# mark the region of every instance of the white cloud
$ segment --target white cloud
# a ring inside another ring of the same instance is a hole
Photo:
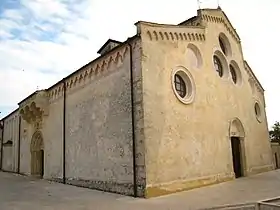
[[[0,94],[1,102],[0,107],[16,107],[16,103],[35,91],[37,86],[41,88],[46,88],[96,57],[96,52],[109,37],[122,41],[135,34],[136,29],[133,24],[139,20],[144,20],[154,22],[175,24],[196,15],[197,1],[175,0],[171,1],[157,1],[145,0],[139,1],[115,0],[21,0],[18,7],[6,9],[0,15]],[[280,88],[278,68],[278,51],[280,45],[276,38],[280,33],[278,26],[280,4],[279,0],[238,0],[234,1],[228,0],[222,0],[221,5],[242,39],[244,55],[266,90],[267,113],[270,126],[276,120],[280,120],[280,114],[277,109],[280,105],[280,101],[277,97]],[[202,0],[201,7],[216,7],[217,0]]]

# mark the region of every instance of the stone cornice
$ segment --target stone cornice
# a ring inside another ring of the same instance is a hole
[[[123,64],[124,58],[129,49],[128,45],[122,44],[121,46],[117,47],[103,56],[101,56],[87,65],[83,67],[69,77],[64,80],[66,85],[66,90],[68,93],[76,90],[81,87],[86,85],[97,78],[105,77],[108,73],[108,70],[113,71],[118,68],[111,68],[113,65],[117,67]],[[49,102],[51,103],[57,99],[63,96],[63,92],[64,86],[63,80],[52,87],[48,90]],[[131,43],[133,48],[135,47],[136,43],[135,41]]]
[[[251,68],[247,62],[248,61],[244,61],[244,67],[249,77],[249,80],[251,80],[259,92],[263,93],[264,91],[264,89],[259,81],[253,72]]]
[[[220,24],[222,24],[233,38],[237,41],[236,42],[240,43],[240,38],[236,31],[233,27],[229,20],[225,14],[225,13],[220,10],[216,9],[218,10],[214,10],[213,14],[208,14],[212,12],[207,10],[200,10],[198,11],[198,15],[201,17],[202,21],[207,22],[215,23]]]
[[[137,23],[137,30],[139,34],[140,32],[142,36],[146,36],[152,41],[196,41],[201,42],[205,41],[205,28],[200,26],[194,26],[178,25],[156,24],[157,23],[142,22],[142,21]]]

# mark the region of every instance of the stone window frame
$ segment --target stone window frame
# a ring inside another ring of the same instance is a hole
[[[227,37],[223,32],[221,32],[218,37],[218,40],[219,46],[221,50],[226,57],[231,57],[232,55],[232,50],[231,45],[228,38]]]
[[[174,68],[171,75],[171,83],[173,91],[178,100],[184,104],[189,104],[193,102],[195,98],[196,89],[195,87],[195,83],[192,75],[187,68],[186,68],[182,66],[177,66],[179,67]],[[186,93],[184,97],[181,97],[177,91],[175,85],[175,75],[179,75],[183,80],[186,86]]]
[[[215,72],[218,77],[224,79],[228,79],[229,75],[229,67],[227,59],[223,53],[218,49],[218,50],[216,49],[213,54],[212,57],[212,62],[213,68]],[[220,74],[216,69],[215,62],[215,58],[216,56],[219,60],[221,64],[223,73],[221,77]]]
[[[262,121],[263,112],[261,108],[260,102],[256,100],[255,99],[254,106],[254,113],[258,122],[261,123]]]
[[[230,75],[231,81],[232,81],[234,85],[239,86],[241,86],[243,83],[243,79],[241,71],[236,61],[235,60],[231,60],[229,66]],[[232,75],[231,68],[233,69],[236,75],[236,82],[233,81]]]

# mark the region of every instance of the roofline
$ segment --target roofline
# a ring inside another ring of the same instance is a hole
[[[115,40],[109,38],[101,47],[97,52],[98,53],[100,53],[105,47],[109,42],[113,42],[117,44],[121,44],[122,42]]]
[[[20,104],[29,98],[33,96],[40,91],[37,90],[31,94],[19,102],[18,101],[18,106]]]
[[[198,17],[199,16],[194,16],[190,18],[178,24],[178,25],[182,25],[186,23],[190,22],[197,19]]]
[[[258,79],[254,73],[252,69],[246,60],[244,60],[244,62],[249,68],[249,69],[253,76],[256,80],[258,84],[259,84],[263,91],[265,91],[265,90]]]
[[[0,121],[1,121],[5,122],[3,121],[12,115],[20,109],[18,108],[16,109],[1,119]]]
[[[230,26],[233,30],[240,42],[240,39],[241,41],[240,37],[237,32],[236,29],[235,29],[230,21],[230,20],[227,16],[225,12],[224,12],[220,6],[217,7],[219,8],[209,8],[199,9],[197,10],[199,15],[199,11],[203,11],[204,9],[204,11],[211,10],[209,11],[213,10],[211,11],[216,10],[214,11],[220,10],[227,20],[230,25]]]
[[[122,47],[130,41],[135,39],[140,36],[137,34],[131,37],[127,38],[127,40],[123,42],[121,42],[121,44],[112,49],[106,53],[102,55],[101,55],[88,63],[81,67],[64,78],[60,80],[53,85],[46,89],[44,89],[48,91],[65,80],[68,79],[75,74],[91,64],[105,57],[108,53],[118,49]]]

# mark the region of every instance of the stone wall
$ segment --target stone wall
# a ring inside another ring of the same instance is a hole
[[[44,178],[54,180],[62,180],[63,176],[63,97],[61,94],[59,97],[50,101],[49,108],[49,115],[44,118],[44,123],[42,127],[43,135],[44,147],[45,159],[45,163]]]
[[[3,157],[2,164],[2,170],[13,172],[17,172],[18,164],[18,139],[19,131],[18,133],[19,126],[19,122],[18,113],[19,112],[15,111],[8,116],[3,120],[4,124],[3,146],[3,154],[2,159]]]
[[[234,178],[229,129],[231,120],[236,118],[240,120],[245,130],[245,137],[242,141],[244,150],[243,163],[244,174],[248,175],[272,169],[271,149],[268,136],[263,93],[260,87],[255,87],[255,93],[248,81],[251,78],[245,68],[240,42],[232,31],[222,12],[216,12],[220,16],[206,19],[201,25],[205,27],[203,33],[200,27],[168,26],[153,24],[139,23],[138,28],[141,33],[143,57],[142,61],[145,141],[146,154],[145,159],[146,167],[147,197],[165,194],[173,192],[228,180]],[[231,46],[232,54],[227,59],[227,66],[233,59],[239,67],[241,74],[241,85],[236,85],[232,82],[229,70],[223,78],[219,77],[213,66],[213,56],[216,51],[221,51],[218,39],[220,33],[226,34]],[[189,104],[183,104],[175,95],[172,86],[172,72],[180,68],[184,69],[190,73],[194,81],[194,101]],[[188,52],[189,48],[194,46],[201,53],[201,61],[193,63]],[[259,102],[262,114],[258,122],[255,115],[254,106],[255,100]],[[204,34],[206,39],[201,39],[196,33]],[[184,34],[192,34],[185,38]],[[259,85],[256,81],[252,85]]]
[[[280,168],[280,147],[279,143],[273,142],[271,143],[272,151],[273,163],[275,168],[277,169]]]
[[[66,93],[66,127],[65,131],[66,151],[66,182],[70,184],[119,193],[133,195],[133,169],[132,138],[131,103],[130,70],[130,56],[128,45],[115,49],[102,58],[107,61],[104,63],[101,59],[87,65],[81,70],[75,73],[66,79],[67,90]],[[49,90],[50,99],[49,114],[46,118],[43,126],[45,150],[45,178],[56,180],[60,180],[61,176],[62,162],[62,143],[63,101],[62,84],[56,86]],[[138,121],[142,120],[141,113],[141,93],[140,60],[140,44],[134,40],[132,43],[134,52],[133,63],[133,69],[135,74],[134,83],[135,92],[134,96],[135,110],[136,118],[135,118],[138,128],[136,136],[137,140],[142,142],[143,126]],[[145,180],[143,146],[137,143],[137,150],[138,154],[137,163],[137,172],[141,175],[137,176],[139,185],[139,195],[143,195]]]

